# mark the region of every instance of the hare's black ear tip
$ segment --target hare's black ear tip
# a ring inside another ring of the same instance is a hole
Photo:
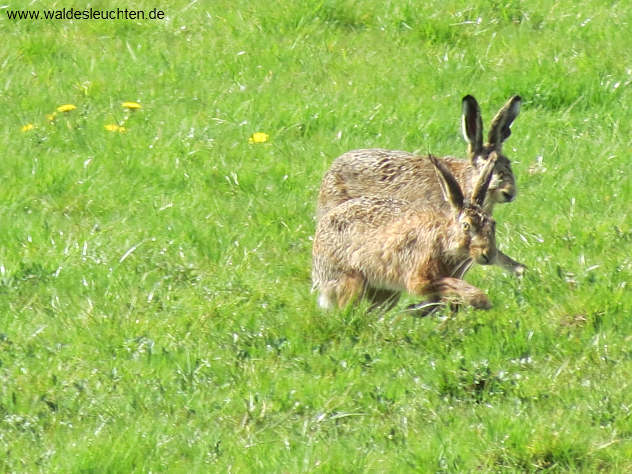
[[[463,103],[467,102],[471,102],[476,100],[472,95],[468,94],[464,96],[462,100]]]

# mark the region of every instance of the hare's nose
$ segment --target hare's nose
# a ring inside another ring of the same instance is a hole
[[[476,259],[477,263],[484,265],[491,265],[495,261],[496,257],[496,249],[487,247],[481,251]]]
[[[505,201],[506,202],[510,202],[514,199],[515,195],[513,193],[506,191],[504,191],[501,193]]]

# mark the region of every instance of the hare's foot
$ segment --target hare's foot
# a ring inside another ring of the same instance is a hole
[[[521,278],[524,274],[527,268],[525,265],[514,260],[499,250],[498,250],[495,264],[500,267],[509,272],[513,273],[516,277]]]
[[[488,309],[492,306],[486,294],[478,288],[468,283],[463,280],[451,277],[444,277],[433,281],[425,287],[424,293],[432,298],[448,301],[453,304],[464,303],[478,309]]]

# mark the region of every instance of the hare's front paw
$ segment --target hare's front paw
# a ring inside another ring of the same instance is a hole
[[[468,303],[473,307],[477,309],[482,309],[486,310],[491,308],[492,305],[488,298],[484,293],[480,292],[480,293],[473,295],[468,299]]]

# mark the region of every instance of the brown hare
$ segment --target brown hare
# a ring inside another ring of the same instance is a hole
[[[317,220],[334,207],[348,200],[364,196],[375,196],[406,200],[423,206],[429,203],[444,203],[439,182],[435,177],[434,167],[427,158],[403,151],[379,149],[361,149],[347,152],[336,159],[324,176],[320,189],[317,206]],[[474,183],[492,153],[497,156],[487,195],[482,205],[483,210],[491,216],[494,203],[512,202],[516,195],[516,186],[509,159],[502,154],[502,144],[511,134],[510,126],[520,112],[521,98],[517,95],[510,98],[492,120],[487,142],[483,145],[483,132],[480,108],[475,98],[467,94],[462,101],[462,124],[463,134],[468,144],[468,160],[445,156],[439,159],[450,171],[466,194],[470,194]],[[496,261],[497,265],[521,277],[526,267],[499,251]]]
[[[318,222],[313,244],[313,261],[312,278],[314,286],[319,292],[318,303],[323,308],[343,307],[363,296],[372,301],[374,305],[385,304],[394,305],[402,291],[425,297],[427,301],[466,303],[476,308],[487,309],[492,307],[485,293],[461,279],[473,262],[485,265],[494,263],[497,253],[495,242],[495,221],[482,208],[498,153],[492,152],[488,157],[478,177],[472,184],[470,199],[465,199],[462,189],[443,162],[432,156],[425,158],[436,171],[436,178],[448,205],[413,206],[406,200],[375,196],[367,196],[349,200],[328,211]]]

